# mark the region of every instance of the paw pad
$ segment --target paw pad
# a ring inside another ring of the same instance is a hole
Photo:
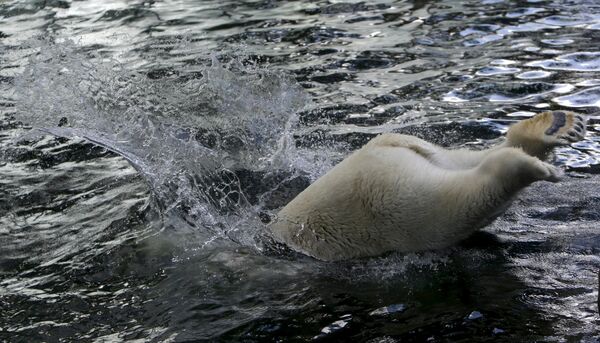
[[[546,135],[553,135],[558,132],[561,128],[565,126],[566,122],[566,115],[564,112],[558,111],[554,111],[556,112],[552,112],[553,116],[553,120],[552,124],[545,132]]]

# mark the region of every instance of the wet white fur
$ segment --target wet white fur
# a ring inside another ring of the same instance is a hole
[[[518,146],[517,142],[509,140],[498,146],[487,150],[477,151],[463,149],[448,150],[412,136],[396,134],[384,134],[375,138],[341,162],[300,194],[279,212],[275,221],[270,227],[274,237],[296,250],[322,260],[338,260],[378,255],[388,251],[408,252],[443,248],[454,244],[486,225],[506,208],[519,190],[538,180],[557,181],[562,171],[512,146]],[[515,126],[514,130],[524,130]]]

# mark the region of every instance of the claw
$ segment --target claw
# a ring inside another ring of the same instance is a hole
[[[571,141],[575,141],[580,137],[577,135],[578,134],[572,131],[570,131],[566,134],[568,135],[568,139]]]

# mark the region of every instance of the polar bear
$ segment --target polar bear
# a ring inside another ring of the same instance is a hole
[[[337,165],[302,192],[279,212],[270,226],[272,236],[293,249],[321,260],[331,261],[374,256],[390,251],[410,252],[438,249],[450,246],[464,239],[493,220],[507,208],[518,192],[535,181],[557,182],[562,173],[560,169],[543,161],[554,147],[580,140],[585,136],[586,119],[579,114],[563,111],[549,111],[519,122],[510,127],[504,142],[487,150],[474,151],[465,149],[448,150],[413,136],[390,133],[379,135]]]

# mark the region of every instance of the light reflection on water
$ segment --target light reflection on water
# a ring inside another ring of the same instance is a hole
[[[231,341],[322,340],[397,341],[510,339],[520,341],[551,340],[594,340],[599,322],[596,309],[599,239],[597,232],[598,185],[598,50],[600,8],[595,2],[427,1],[381,1],[361,2],[239,1],[110,1],[8,1],[0,4],[1,59],[0,82],[0,190],[0,338],[10,341],[65,340]],[[331,264],[280,251],[263,240],[263,220],[349,152],[379,133],[393,131],[414,134],[447,146],[483,146],[494,143],[511,122],[546,109],[576,109],[591,116],[587,139],[557,151],[556,163],[570,169],[567,179],[558,185],[540,184],[524,193],[506,215],[471,242],[447,251],[404,255],[396,254],[360,261]],[[26,133],[19,121],[70,139]]]

